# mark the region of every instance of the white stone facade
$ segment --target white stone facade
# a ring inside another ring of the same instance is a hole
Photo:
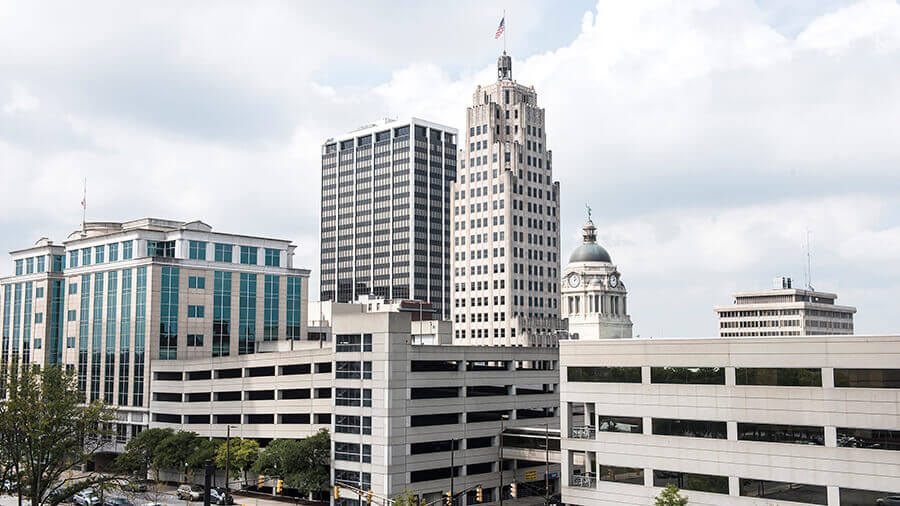
[[[648,505],[666,480],[680,480],[691,505],[726,506],[758,506],[800,504],[855,505],[874,504],[875,499],[900,490],[900,337],[831,336],[821,337],[738,338],[569,341],[560,344],[562,429],[563,501],[568,504]],[[696,490],[703,487],[719,488],[719,493]]]
[[[553,180],[551,151],[547,147],[547,134],[544,108],[538,107],[536,90],[512,81],[510,56],[502,55],[498,82],[474,90],[472,107],[467,108],[465,138],[460,150],[459,176],[453,189],[453,317],[455,342],[468,345],[556,346],[559,324],[559,183]]]

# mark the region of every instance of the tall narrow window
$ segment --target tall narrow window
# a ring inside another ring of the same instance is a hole
[[[102,368],[102,344],[103,336],[102,332],[103,322],[103,273],[95,273],[94,278],[93,314],[91,348],[91,376],[90,399],[91,402],[99,399],[101,387],[100,383]]]
[[[124,241],[121,243],[122,247],[122,260],[128,260],[132,258],[133,241],[129,240],[130,241]]]
[[[230,351],[231,294],[232,288],[232,283],[231,272],[214,271],[214,278],[212,353],[212,357],[228,356]]]
[[[233,245],[229,244],[220,244],[218,243],[214,245],[214,260],[217,262],[221,262],[230,263],[234,260],[232,258],[233,250]]]
[[[258,248],[254,247],[244,246],[240,246],[240,263],[243,264],[253,265],[257,265],[257,256]]]
[[[288,340],[297,340],[301,339],[301,323],[302,319],[301,310],[301,294],[302,278],[298,277],[287,277],[287,284],[286,317],[286,335]]]
[[[133,406],[142,407],[143,405],[145,354],[146,308],[146,267],[139,267],[136,274],[135,307],[134,349],[133,392]]]
[[[264,310],[264,341],[273,341],[278,340],[278,326],[279,284],[279,277],[275,275],[265,275]]]
[[[195,241],[191,240],[193,241],[189,241],[189,259],[202,260],[206,260],[206,251],[207,243],[200,241]]]
[[[240,355],[255,353],[256,304],[256,274],[248,273],[240,273],[239,302],[239,320],[238,351]]]
[[[163,267],[161,277],[160,312],[159,355],[160,360],[177,360],[178,313],[179,291],[179,267]]]
[[[121,273],[120,328],[119,359],[119,370],[118,393],[117,403],[121,406],[128,406],[129,381],[129,370],[131,335],[131,305],[132,269],[124,269]]]
[[[79,346],[77,370],[77,382],[79,390],[86,398],[87,394],[88,358],[90,319],[90,301],[91,279],[91,275],[83,275],[81,279],[81,287],[79,333]]]
[[[114,403],[115,375],[116,327],[117,320],[116,316],[117,308],[117,271],[112,271],[108,273],[107,284],[107,307],[106,330],[106,341],[104,363],[104,376],[103,399],[105,403],[110,404]]]
[[[279,267],[280,265],[280,250],[267,248],[265,250],[265,265]]]

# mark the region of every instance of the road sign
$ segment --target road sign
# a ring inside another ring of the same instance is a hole
[[[526,481],[533,481],[537,480],[537,471],[535,470],[527,470],[524,476]]]
[[[559,473],[553,472],[555,473],[550,473],[549,478],[551,479],[555,479],[559,477]]]

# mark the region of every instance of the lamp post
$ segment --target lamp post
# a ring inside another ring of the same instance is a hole
[[[229,490],[229,475],[230,453],[230,429],[233,427],[230,425],[226,425],[226,448],[225,471],[225,497],[224,501],[226,505],[228,504]]]
[[[504,421],[510,419],[508,414],[501,415],[501,420],[499,438],[499,466],[500,480],[498,489],[500,498],[500,505],[502,506],[504,501],[503,490],[503,443]]]

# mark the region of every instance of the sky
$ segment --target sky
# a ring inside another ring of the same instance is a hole
[[[809,230],[812,286],[839,294],[838,303],[857,306],[856,333],[900,332],[896,300],[900,284],[900,5],[896,0],[672,0],[568,2],[525,0],[505,7],[514,79],[535,87],[547,117],[547,143],[554,155],[554,177],[561,182],[562,263],[579,242],[588,203],[600,238],[622,275],[636,334],[657,337],[716,335],[715,305],[730,304],[733,291],[769,288],[775,276],[792,275],[797,286],[806,284],[806,237]],[[311,270],[311,299],[318,293],[320,147],[323,140],[385,116],[422,118],[462,128],[475,85],[493,82],[502,42],[493,39],[505,2],[482,1],[306,2],[37,2],[0,0],[0,250],[18,250],[45,236],[59,242],[80,225],[82,180],[88,178],[88,221],[122,221],[144,217],[205,221],[220,231],[291,239],[297,246],[294,264]],[[11,274],[12,261],[0,262],[0,275]]]

